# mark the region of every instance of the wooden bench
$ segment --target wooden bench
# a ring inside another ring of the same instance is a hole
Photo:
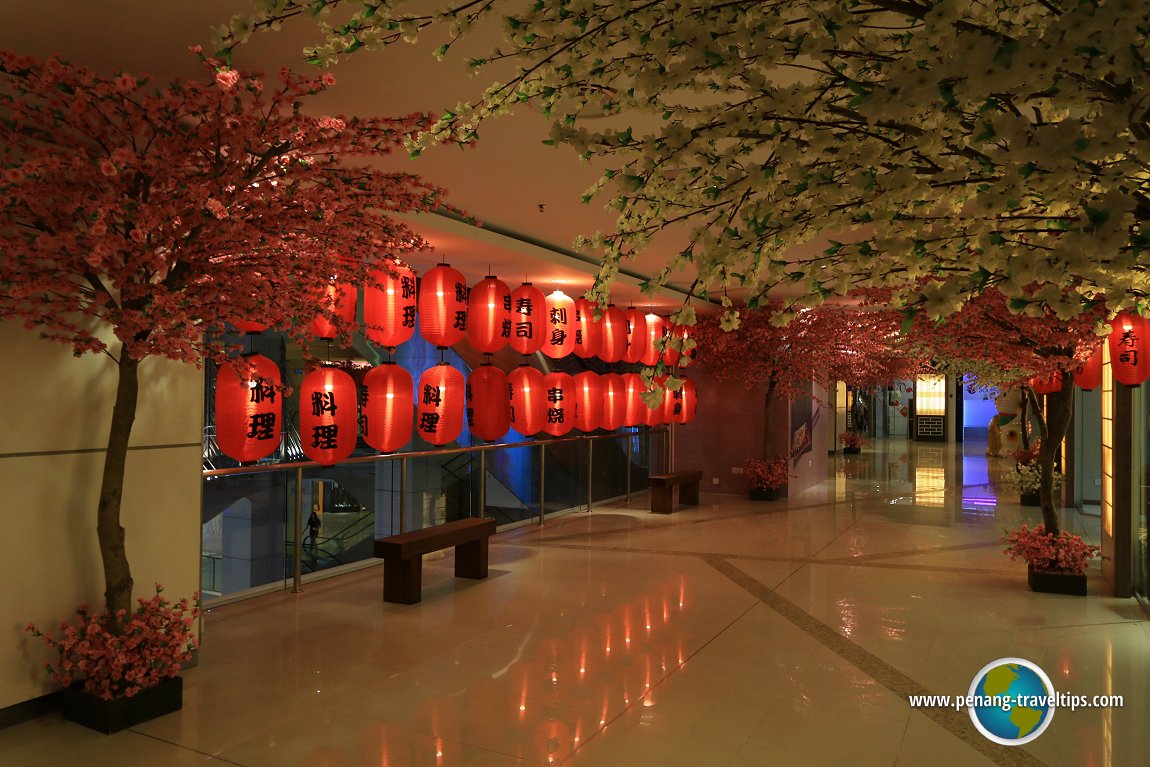
[[[676,488],[678,488],[679,503],[685,505],[699,505],[699,485],[702,478],[702,472],[698,470],[683,470],[660,475],[653,475],[649,477],[649,483],[651,490],[651,513],[671,514],[675,509],[674,498]]]
[[[455,546],[455,576],[482,580],[488,576],[488,546],[490,536],[496,532],[496,520],[489,518],[468,518],[375,540],[373,552],[375,557],[384,559],[384,601],[412,605],[421,601],[422,555]]]

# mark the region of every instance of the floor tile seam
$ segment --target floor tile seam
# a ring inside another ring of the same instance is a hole
[[[823,646],[904,701],[911,695],[932,695],[929,690],[898,669],[844,636],[748,574],[718,556],[706,558],[708,564],[746,590],[775,612]],[[913,709],[934,721],[950,733],[1001,767],[1046,767],[1045,763],[1022,749],[994,744],[979,733],[964,713],[945,709]]]
[[[1001,546],[1003,542],[997,540],[946,546],[930,546],[919,549],[908,549],[891,552],[876,552],[872,554],[864,554],[856,556],[848,556],[822,560],[827,562],[839,560],[866,561],[913,556],[924,556],[942,553],[949,553]]]
[[[144,732],[134,728],[129,728],[127,732],[186,751],[206,757],[211,760],[233,765],[236,767],[248,767],[247,763],[237,761],[192,747],[177,743],[168,739]]]
[[[587,738],[581,745],[573,750],[570,758],[574,759],[579,750],[583,748],[587,743],[591,742],[613,723],[626,714],[632,709],[641,706],[644,699],[675,674],[680,672],[688,663],[712,643],[749,614],[758,604],[753,602],[747,608],[686,657],[683,662],[676,666],[661,679],[649,690],[636,698],[634,702],[627,705],[604,725]]]

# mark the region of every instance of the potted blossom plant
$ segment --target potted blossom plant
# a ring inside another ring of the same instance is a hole
[[[1042,523],[1032,529],[1024,524],[1019,530],[1004,536],[1002,540],[1008,544],[1005,552],[1012,560],[1023,559],[1028,563],[1028,584],[1033,591],[1086,596],[1086,579],[1085,570],[1089,560],[1100,554],[1100,546],[1088,544],[1079,536],[1063,530],[1058,536],[1048,533]]]
[[[72,622],[61,622],[57,636],[48,635],[30,623],[24,628],[58,653],[56,662],[46,661],[44,665],[54,681],[62,685],[60,705],[66,719],[109,734],[180,709],[182,705],[182,678],[177,674],[190,659],[198,644],[195,626],[200,613],[199,593],[190,602],[186,597],[174,604],[163,598],[161,584],[155,584],[156,595],[149,599],[140,598],[132,615],[111,616],[105,611],[91,611],[87,605],[80,605]]]
[[[1019,494],[1021,506],[1040,506],[1040,499],[1039,494],[1041,478],[1041,467],[1038,461],[1038,456],[1041,445],[1041,439],[1033,439],[1029,446],[1012,452],[1011,456],[1016,462],[1015,471],[1007,473],[1003,480],[1005,488]],[[1058,487],[1062,479],[1061,473],[1053,472],[1054,487]]]
[[[766,500],[771,501],[786,497],[786,486],[789,480],[794,475],[790,473],[789,456],[776,456],[765,460],[756,458],[749,459],[745,465],[745,472],[750,482],[751,487],[749,496],[751,500]]]
[[[843,447],[843,454],[856,454],[860,453],[862,447],[868,444],[867,439],[857,432],[848,430],[843,432],[838,435],[838,439]]]

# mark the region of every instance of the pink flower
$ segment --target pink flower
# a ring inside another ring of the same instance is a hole
[[[225,206],[221,203],[213,198],[209,198],[205,204],[205,206],[212,215],[217,219],[222,220],[228,218],[228,212]]]
[[[109,177],[116,176],[118,172],[116,166],[110,158],[101,158],[99,162],[99,166],[102,174]]]
[[[324,73],[320,78],[320,80],[324,86],[330,87],[335,85],[336,79],[333,74],[328,73]]]
[[[225,92],[233,89],[238,82],[240,78],[239,72],[225,67],[220,69],[215,76],[215,81],[218,87]]]
[[[192,45],[188,46],[188,50],[192,53],[198,55],[203,52],[203,46],[196,44],[198,45]]]
[[[122,74],[114,80],[117,88],[123,92],[128,92],[134,90],[137,86],[137,80],[132,75],[126,74]]]
[[[324,116],[319,119],[319,124],[321,128],[337,131],[343,131],[347,124],[341,119],[328,116]]]

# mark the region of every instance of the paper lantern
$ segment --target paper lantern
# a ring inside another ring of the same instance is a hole
[[[360,431],[365,442],[380,452],[389,453],[398,451],[409,443],[412,435],[414,396],[414,387],[411,374],[391,361],[368,370],[363,380],[360,403],[361,414]]]
[[[693,349],[684,353],[672,348],[667,348],[663,354],[663,361],[666,366],[673,366],[681,364],[686,365],[693,357]],[[668,320],[664,320],[667,324],[667,333],[684,341],[691,337],[690,330],[687,326],[676,325],[672,326]]]
[[[568,356],[574,351],[576,323],[575,318],[575,301],[561,291],[557,290],[546,297],[546,310],[545,335],[542,350],[545,355],[555,360]]]
[[[397,263],[391,263],[390,270],[384,269],[376,271],[373,276],[379,287],[370,284],[365,288],[364,303],[364,317],[365,331],[369,339],[377,345],[387,348],[394,348],[407,341],[412,337],[416,325],[417,293],[416,275],[410,267]]]
[[[229,366],[221,366],[216,378],[215,408],[216,440],[222,453],[242,463],[255,461],[274,453],[280,444],[282,429],[282,399],[280,370],[273,361],[261,355],[248,355],[238,364],[240,375]]]
[[[255,322],[241,320],[237,320],[230,323],[239,333],[249,334],[260,333],[267,329],[268,325]]]
[[[1085,390],[1092,390],[1101,386],[1103,375],[1102,345],[1099,345],[1085,363],[1075,370],[1075,385]]]
[[[600,427],[603,418],[604,400],[603,388],[600,376],[590,370],[573,375],[575,404],[575,428],[583,432],[590,432]]]
[[[697,395],[695,383],[689,379],[683,379],[683,385],[676,391],[667,390],[665,397],[663,417],[664,423],[671,423],[684,424],[694,419],[697,402]]]
[[[1036,394],[1043,395],[1047,395],[1054,394],[1061,391],[1062,383],[1062,375],[1061,371],[1056,371],[1048,376],[1035,376],[1030,379],[1029,384]]]
[[[354,381],[348,373],[334,367],[320,367],[307,374],[300,385],[299,416],[300,438],[304,454],[312,460],[324,466],[331,466],[349,457],[356,445],[358,420],[358,398]]]
[[[1112,328],[1108,341],[1114,380],[1126,385],[1133,386],[1139,385],[1150,377],[1150,359],[1147,355],[1148,350],[1147,345],[1150,340],[1150,323],[1135,312],[1124,311],[1119,313],[1111,322]]]
[[[508,396],[508,378],[502,371],[488,364],[475,368],[468,377],[466,388],[466,415],[470,431],[477,438],[490,442],[497,440],[506,435],[510,427],[510,404]]]
[[[530,436],[539,433],[543,428],[547,415],[544,374],[528,365],[521,365],[508,375],[508,386],[511,426],[521,434]]]
[[[574,349],[574,353],[581,358],[590,358],[596,356],[600,351],[601,323],[595,320],[596,303],[583,298],[575,299]]]
[[[512,333],[511,293],[509,288],[505,283],[493,276],[488,275],[471,289],[468,307],[468,316],[466,333],[469,345],[477,351],[490,354],[500,350],[507,345]]]
[[[668,326],[664,318],[649,312],[645,315],[646,329],[646,349],[640,361],[645,366],[653,367],[661,360],[662,354],[659,349],[658,342],[668,333]]]
[[[623,425],[629,427],[645,425],[648,414],[648,408],[641,398],[645,388],[641,378],[638,373],[626,373],[621,375],[625,391],[625,411]]]
[[[681,419],[677,422],[684,424],[692,422],[695,418],[697,414],[698,397],[696,384],[691,379],[684,379],[684,383],[682,388],[683,398],[683,411]]]
[[[609,373],[600,376],[601,387],[603,394],[603,410],[601,416],[600,428],[610,431],[614,431],[624,426],[627,404],[627,391],[625,383],[620,375],[613,373]]]
[[[511,337],[508,342],[514,350],[524,355],[534,353],[542,348],[546,335],[546,299],[542,291],[528,283],[524,283],[511,293],[512,307],[512,322]]]
[[[645,426],[654,427],[662,425],[666,422],[664,418],[664,403],[660,402],[657,406],[652,408],[643,403],[643,406],[646,410]]]
[[[626,346],[623,357],[623,361],[629,363],[641,363],[647,352],[648,335],[647,324],[647,313],[640,309],[630,308],[624,312],[625,322]]]
[[[438,347],[449,347],[464,339],[466,333],[468,298],[468,289],[463,275],[446,264],[439,264],[423,275],[418,297],[419,321],[421,335],[431,344]],[[462,419],[462,405],[458,415]],[[460,398],[463,393],[460,386]]]
[[[312,334],[321,339],[335,339],[339,334],[341,325],[345,328],[354,323],[358,291],[354,285],[343,283],[328,284],[320,293],[316,305],[324,310],[314,318],[311,324]],[[333,314],[340,322],[340,326],[328,318]]]
[[[446,363],[440,363],[426,370],[421,374],[416,391],[416,430],[423,439],[432,445],[441,446],[458,439],[462,431],[464,413],[465,383],[463,374]]]
[[[554,436],[562,436],[568,433],[574,426],[576,405],[574,380],[569,374],[558,372],[553,372],[546,375],[544,379],[546,414],[543,431]]]
[[[599,319],[600,331],[600,341],[599,358],[606,362],[614,363],[623,361],[627,346],[627,322],[623,311],[612,305],[606,308]]]

